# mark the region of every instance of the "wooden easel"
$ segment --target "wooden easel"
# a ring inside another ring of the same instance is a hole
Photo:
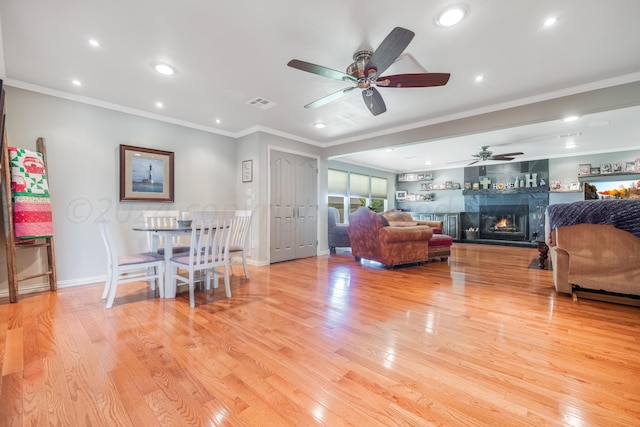
[[[6,246],[8,285],[10,302],[14,303],[18,301],[18,282],[45,276],[48,276],[50,289],[52,291],[57,290],[57,281],[54,251],[54,241],[53,237],[37,239],[36,243],[28,244],[23,244],[16,242],[13,218],[13,204],[11,194],[11,173],[9,164],[8,143],[7,132],[4,128],[2,143],[1,157],[2,175],[2,206],[4,218],[4,226]],[[34,248],[41,248],[46,247],[47,257],[47,271],[29,276],[19,277],[16,264],[17,254],[18,250],[23,251]],[[36,142],[37,151],[42,153],[46,176],[48,177],[45,143],[43,138],[38,138]]]

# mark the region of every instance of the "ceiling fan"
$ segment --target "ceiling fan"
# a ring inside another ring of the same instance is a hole
[[[362,94],[365,104],[372,114],[376,116],[386,111],[386,106],[381,95],[375,87],[402,88],[441,86],[446,84],[450,78],[450,73],[418,73],[381,76],[384,71],[393,64],[408,45],[415,35],[412,31],[397,26],[386,37],[375,51],[364,50],[356,52],[353,56],[354,62],[349,65],[345,73],[322,66],[299,60],[294,59],[288,62],[288,66],[329,78],[352,83],[354,86],[343,89],[303,106],[308,109],[316,108],[338,99],[357,88],[362,89]]]
[[[480,161],[494,160],[499,161],[510,161],[516,158],[512,156],[522,155],[525,153],[519,152],[497,154],[494,155],[492,151],[489,150],[489,146],[482,146],[480,151],[476,154],[474,154],[471,156],[477,159],[468,164],[468,166],[472,165]]]

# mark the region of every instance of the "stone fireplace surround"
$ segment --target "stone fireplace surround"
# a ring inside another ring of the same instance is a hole
[[[494,189],[492,184],[488,189],[463,191],[465,202],[465,212],[461,213],[461,230],[467,230],[471,228],[479,230],[477,243],[514,244],[533,244],[537,235],[544,236],[544,220],[542,216],[549,203],[548,188],[548,159],[535,161],[506,163],[494,165],[490,164],[465,168],[465,183],[481,182],[484,178],[488,178],[493,183],[513,183],[517,178],[521,179],[528,174],[537,174],[537,182],[538,186],[521,188],[507,187],[503,189]],[[517,216],[522,215],[519,223],[514,225],[519,229],[511,233],[491,232],[491,222],[496,222],[489,217],[495,217],[495,212],[500,210],[501,206],[505,208],[505,213]],[[481,213],[486,213],[490,216],[481,222]],[[462,239],[466,237],[463,231]]]

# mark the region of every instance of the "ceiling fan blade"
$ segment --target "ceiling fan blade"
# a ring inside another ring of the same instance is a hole
[[[293,68],[308,72],[329,78],[337,80],[352,82],[357,82],[357,79],[349,75],[342,72],[318,65],[303,61],[294,59],[288,62],[287,65]]]
[[[376,86],[391,87],[429,87],[446,85],[450,77],[450,73],[416,73],[414,74],[404,74],[384,76],[380,77],[376,82]]]
[[[480,161],[478,160],[476,160],[472,162],[467,165],[470,166]]]
[[[493,155],[494,159],[496,157],[503,157],[507,156],[508,157],[518,155],[522,155],[525,153],[519,152],[514,152],[510,153],[504,153]]]
[[[506,160],[513,160],[516,158],[514,157],[496,156],[492,156],[488,159],[491,160],[499,160],[497,161]]]
[[[409,44],[415,35],[412,31],[399,27],[397,27],[392,30],[373,53],[366,66],[365,67],[365,76],[369,76],[370,70],[375,70],[375,75],[379,76],[393,63]]]
[[[356,88],[354,87],[349,87],[333,93],[323,97],[304,106],[304,108],[311,109],[317,108],[324,105],[336,100],[340,98],[349,92]]]
[[[380,93],[373,87],[363,90],[362,93],[363,99],[367,107],[374,116],[376,116],[386,111],[386,106],[382,97]]]

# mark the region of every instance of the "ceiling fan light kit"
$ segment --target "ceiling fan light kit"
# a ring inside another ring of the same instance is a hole
[[[294,68],[333,79],[351,83],[355,85],[338,91],[305,105],[305,108],[310,109],[316,108],[338,99],[357,88],[362,90],[363,101],[371,113],[376,116],[386,111],[386,106],[382,97],[376,87],[401,88],[429,87],[446,85],[450,77],[450,73],[421,73],[381,76],[398,58],[411,41],[415,35],[412,31],[396,26],[386,37],[375,51],[364,50],[358,51],[353,55],[353,63],[348,66],[345,73],[322,66],[295,59],[289,61],[287,65]]]

